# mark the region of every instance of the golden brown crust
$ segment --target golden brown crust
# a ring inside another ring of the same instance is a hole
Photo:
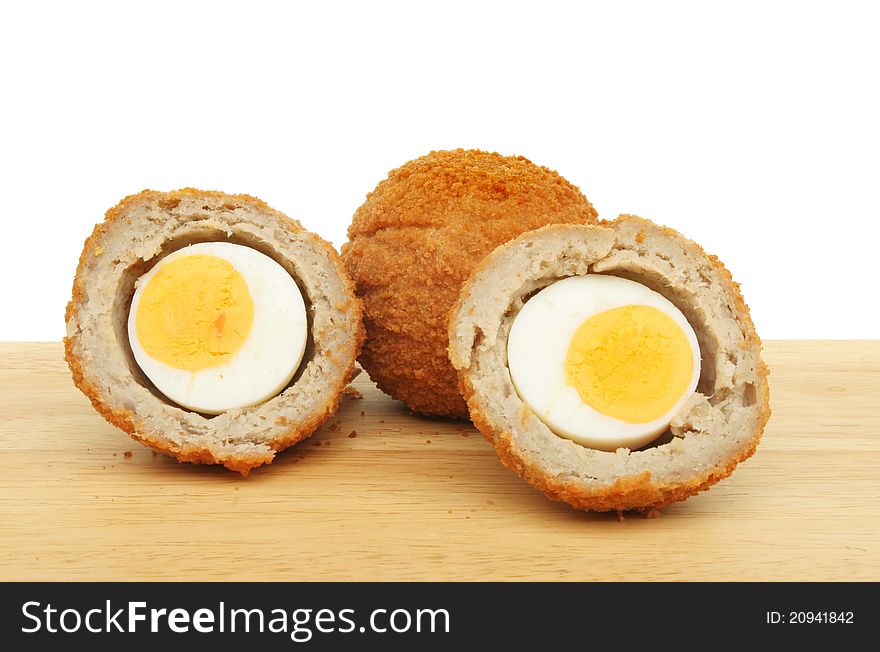
[[[327,395],[325,402],[309,420],[284,423],[290,427],[280,432],[270,443],[272,452],[241,453],[220,458],[202,446],[178,446],[165,439],[151,436],[133,411],[112,406],[102,398],[102,394],[84,371],[82,359],[75,351],[75,337],[64,337],[65,355],[74,383],[90,401],[96,411],[107,421],[148,447],[176,458],[181,462],[197,464],[220,464],[245,476],[254,468],[274,461],[274,454],[308,437],[337,410],[348,381],[354,374],[356,356],[362,345],[365,335],[362,318],[362,304],[355,294],[353,285],[345,270],[338,252],[326,241],[302,228],[298,222],[273,209],[260,199],[244,194],[231,195],[217,191],[204,191],[192,188],[186,188],[175,191],[165,192],[146,190],[126,197],[106,212],[104,221],[95,226],[92,233],[85,241],[72,287],[72,297],[65,310],[65,322],[69,323],[81,306],[85,298],[82,283],[89,257],[104,254],[97,243],[113,222],[123,216],[129,207],[148,198],[158,198],[162,207],[175,207],[183,198],[211,198],[248,204],[262,211],[293,223],[304,236],[327,254],[345,287],[348,299],[345,306],[336,306],[341,311],[350,311],[354,314],[356,326],[351,335],[354,345],[354,354],[347,357],[345,369],[338,382]]]
[[[469,274],[486,253],[523,232],[551,223],[594,224],[597,213],[578,189],[555,172],[523,158],[462,149],[433,152],[391,171],[356,212],[349,230],[349,241],[343,248],[343,260],[364,303],[367,338],[358,361],[382,391],[405,402],[416,413],[467,418],[467,407],[459,392],[456,376],[447,358],[447,316]]]
[[[758,379],[764,390],[757,393],[761,401],[754,435],[746,447],[729,459],[684,482],[666,483],[657,481],[648,470],[637,476],[620,478],[612,485],[587,489],[581,484],[560,479],[539,466],[528,461],[519,454],[511,432],[498,429],[487,415],[471,383],[467,368],[459,369],[458,376],[460,391],[467,401],[470,416],[474,424],[494,447],[502,463],[552,499],[566,503],[578,509],[598,511],[616,511],[636,510],[648,513],[701,492],[730,475],[739,463],[751,457],[755,451],[771,414],[767,384],[770,368],[760,359],[757,370]],[[724,265],[716,256],[706,253],[702,247],[668,227],[659,227],[646,219],[623,214],[619,219],[639,221],[671,238],[686,240],[708,259],[721,276],[722,281],[734,303],[734,308],[744,336],[743,346],[761,350],[761,342],[738,284]],[[479,270],[488,267],[502,252],[497,250],[484,260],[461,290],[461,298],[470,294]],[[614,221],[601,220],[599,226],[613,227]],[[644,232],[638,231],[636,241],[640,244],[644,239]],[[461,299],[452,309],[451,314],[455,314],[463,303]]]

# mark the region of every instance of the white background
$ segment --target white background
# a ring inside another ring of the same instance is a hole
[[[255,194],[340,246],[353,211],[388,170],[433,149],[473,147],[524,155],[577,183],[605,219],[627,211],[673,226],[723,259],[740,283],[763,338],[880,338],[877,303],[880,167],[880,17],[877,3],[831,2],[630,3],[487,2],[387,3],[153,2],[147,3],[26,2],[0,4],[0,181],[3,185],[0,245],[0,340],[56,340],[63,336],[63,313],[82,242],[107,208],[134,191],[189,186]]]

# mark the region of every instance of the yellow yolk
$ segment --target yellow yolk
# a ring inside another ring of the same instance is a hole
[[[575,388],[583,401],[601,413],[631,423],[647,423],[659,418],[672,409],[689,387],[694,367],[693,353],[686,335],[674,320],[657,308],[640,305],[630,305],[616,308],[593,315],[580,325],[571,340],[564,364],[567,382]]]
[[[254,316],[254,304],[245,279],[228,261],[216,256],[199,254],[180,257],[164,266],[150,279],[142,294],[136,316],[136,333],[141,346],[148,355],[173,368],[194,371],[224,364],[240,349],[250,330]]]

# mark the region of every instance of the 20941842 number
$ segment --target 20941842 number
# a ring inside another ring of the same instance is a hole
[[[788,624],[808,624],[812,623],[835,624],[839,623],[844,624],[853,624],[854,615],[853,612],[838,612],[831,611],[827,612],[789,612]]]

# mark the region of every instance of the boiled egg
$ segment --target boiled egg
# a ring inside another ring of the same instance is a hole
[[[539,291],[527,301],[513,321],[507,346],[509,373],[519,396],[554,433],[594,449],[612,451],[621,448],[636,449],[652,441],[668,428],[671,419],[695,391],[700,374],[700,348],[692,327],[678,308],[662,295],[635,281],[608,275],[590,274],[562,279]]]
[[[161,393],[180,406],[206,414],[218,414],[226,410],[254,405],[274,396],[288,384],[302,361],[308,337],[306,310],[302,294],[290,274],[273,259],[250,247],[224,242],[204,242],[182,248],[161,259],[137,281],[128,318],[128,334],[132,352],[139,367]]]

